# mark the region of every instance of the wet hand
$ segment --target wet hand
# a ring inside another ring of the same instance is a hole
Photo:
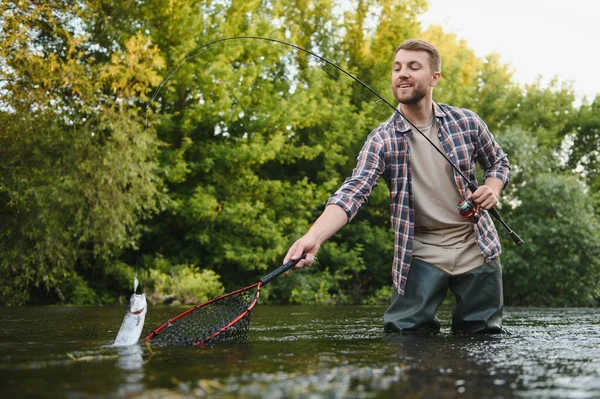
[[[497,205],[498,201],[497,195],[491,187],[485,185],[481,185],[483,186],[478,187],[476,191],[469,194],[469,199],[473,200],[484,209],[488,210],[492,208]]]

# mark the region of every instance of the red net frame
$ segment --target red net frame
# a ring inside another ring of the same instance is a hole
[[[160,346],[171,345],[182,345],[201,346],[219,340],[233,340],[238,341],[247,339],[247,335],[250,323],[251,313],[258,301],[260,294],[260,288],[264,283],[260,281],[252,285],[215,298],[189,309],[168,321],[148,334],[143,340]]]

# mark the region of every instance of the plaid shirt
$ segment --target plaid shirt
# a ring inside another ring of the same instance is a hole
[[[326,205],[335,204],[344,209],[348,216],[349,221],[353,219],[377,183],[379,177],[384,176],[390,192],[391,225],[395,232],[395,245],[392,275],[394,285],[398,292],[403,296],[411,262],[414,231],[413,197],[411,186],[410,151],[409,138],[412,134],[411,127],[399,113],[395,112],[390,118],[370,133],[358,157],[356,166],[352,174],[330,198]],[[449,158],[471,182],[476,182],[475,161],[479,162],[485,171],[483,179],[495,177],[508,184],[510,169],[507,157],[479,116],[470,110],[434,103],[434,112],[439,124],[438,136],[441,146]],[[476,242],[481,251],[486,262],[499,256],[501,251],[498,234],[488,212],[484,212],[475,228]],[[460,195],[464,198],[468,197],[467,185],[454,170],[454,176]]]

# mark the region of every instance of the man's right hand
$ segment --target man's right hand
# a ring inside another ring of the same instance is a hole
[[[288,251],[284,259],[284,264],[291,260],[295,260],[300,258],[302,254],[306,254],[306,258],[297,263],[292,269],[297,269],[313,265],[316,259],[316,255],[320,247],[317,238],[309,233],[307,233],[293,244]]]

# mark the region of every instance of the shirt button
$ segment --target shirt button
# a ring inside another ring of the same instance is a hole
[[[452,157],[453,157],[453,153],[450,153],[449,156]]]

